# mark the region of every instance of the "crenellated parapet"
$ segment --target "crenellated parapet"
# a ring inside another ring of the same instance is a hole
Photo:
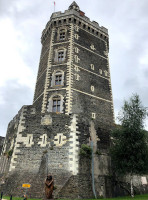
[[[69,23],[73,23],[77,25],[81,28],[85,30],[99,38],[106,41],[108,46],[109,46],[109,44],[108,39],[109,41],[108,29],[102,26],[98,26],[100,25],[95,21],[91,21],[86,15],[85,17],[85,13],[78,9],[77,10],[72,7],[69,7],[69,9],[62,13],[63,12],[56,12],[52,14],[50,19],[46,25],[46,26],[42,33],[41,42],[44,43],[48,34],[50,33],[52,28],[55,27],[57,27],[69,24]]]

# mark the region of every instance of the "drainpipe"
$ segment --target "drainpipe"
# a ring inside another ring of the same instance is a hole
[[[93,193],[96,200],[97,198],[95,189],[95,185],[94,174],[94,160],[93,147],[93,141],[91,141],[91,145],[92,153],[91,162],[93,163],[91,163],[92,177],[92,185]]]

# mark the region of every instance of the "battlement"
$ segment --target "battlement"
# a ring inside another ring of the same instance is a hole
[[[108,29],[102,26],[98,26],[100,25],[95,21],[91,21],[90,18],[86,17],[84,12],[79,9],[78,5],[74,2],[69,6],[69,9],[64,11],[65,12],[58,11],[60,12],[55,12],[51,15],[50,19],[47,23],[45,29],[43,30],[41,39],[43,40],[50,31],[52,27],[57,25],[69,23],[73,22],[78,25],[87,30],[93,34],[94,34],[98,36],[99,34],[104,36],[102,37],[104,38],[108,37]]]
[[[88,23],[101,31],[102,31],[107,34],[108,34],[108,29],[102,26],[98,26],[100,25],[95,21],[91,21],[90,18],[86,17],[84,12],[80,11],[72,10],[64,10],[66,11],[62,13],[60,10],[60,12],[56,12],[52,14],[50,20],[58,18],[65,17],[70,15],[74,15],[85,21],[87,23]]]

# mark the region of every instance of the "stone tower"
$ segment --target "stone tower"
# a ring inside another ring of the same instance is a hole
[[[1,186],[5,193],[9,194],[18,195],[22,194],[23,190],[21,186],[25,182],[32,184],[28,194],[33,197],[42,197],[44,189],[44,180],[48,172],[54,177],[56,187],[55,196],[66,198],[90,198],[94,196],[92,186],[94,187],[97,196],[110,196],[111,194],[109,183],[110,163],[110,158],[108,153],[110,142],[109,133],[114,123],[112,93],[110,75],[108,55],[109,47],[109,41],[108,30],[94,21],[91,22],[80,9],[74,1],[64,13],[58,12],[53,13],[42,34],[41,40],[42,44],[42,48],[34,96],[33,105],[23,106],[19,112],[9,124],[1,155],[1,166],[0,173],[7,175],[3,178],[6,182]],[[92,157],[88,152],[92,147]],[[3,155],[10,155],[8,159]],[[94,144],[91,148],[89,143]],[[18,190],[14,190],[17,186]]]

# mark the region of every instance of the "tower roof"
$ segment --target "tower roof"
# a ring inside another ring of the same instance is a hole
[[[69,6],[69,10],[71,10],[71,9],[79,11],[80,9],[78,5],[74,0],[73,3]]]

